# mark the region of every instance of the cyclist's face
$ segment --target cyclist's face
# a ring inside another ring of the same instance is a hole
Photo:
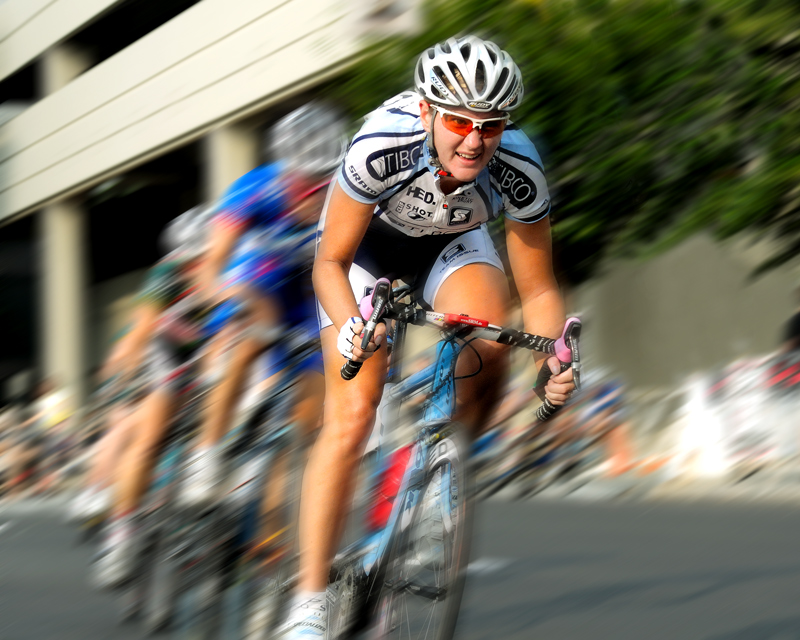
[[[461,182],[470,182],[476,179],[478,175],[488,164],[500,143],[502,136],[498,135],[491,138],[482,138],[479,132],[474,129],[465,137],[448,130],[442,123],[440,114],[431,109],[427,102],[421,100],[420,104],[423,127],[426,131],[430,131],[433,125],[435,147],[443,168]],[[484,119],[504,116],[503,112],[479,113],[460,107],[448,107],[448,110],[476,119]]]

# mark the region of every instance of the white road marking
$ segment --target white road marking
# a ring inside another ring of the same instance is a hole
[[[478,575],[483,576],[499,572],[509,566],[514,562],[514,558],[494,557],[485,557],[474,560],[470,563],[468,569],[468,574],[473,575]]]

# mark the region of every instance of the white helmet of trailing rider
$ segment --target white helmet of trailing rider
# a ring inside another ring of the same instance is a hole
[[[267,154],[271,160],[284,163],[289,171],[300,171],[311,177],[323,177],[334,172],[342,160],[347,149],[346,122],[333,106],[317,101],[312,101],[291,112],[276,122],[267,134]]]
[[[476,112],[510,111],[518,107],[523,97],[523,84],[520,70],[509,55],[494,43],[472,35],[457,38],[451,38],[428,49],[419,56],[415,72],[415,88],[427,101],[444,106],[460,106]]]
[[[208,223],[214,208],[206,204],[201,204],[181,214],[168,223],[162,232],[159,239],[165,253],[187,260],[195,259],[201,256],[206,248]]]

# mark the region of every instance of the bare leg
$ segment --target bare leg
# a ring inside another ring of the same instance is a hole
[[[296,382],[299,386],[298,395],[300,399],[295,406],[293,421],[300,429],[302,436],[306,442],[310,442],[321,427],[325,389],[325,381],[324,376],[315,371],[307,371],[299,376]]]
[[[199,445],[205,448],[213,447],[225,434],[230,427],[230,423],[250,366],[263,349],[261,343],[251,338],[244,338],[234,346],[222,380],[209,392],[208,403],[205,408],[206,416]]]
[[[108,431],[96,444],[91,467],[87,479],[88,486],[100,488],[106,488],[113,484],[115,468],[123,455],[133,436],[134,431],[133,426],[136,422],[134,410],[128,407],[117,407],[111,411],[108,420],[111,427]]]
[[[473,434],[486,424],[497,401],[499,392],[503,388],[508,366],[508,347],[484,340],[476,340],[470,344],[480,355],[480,361],[474,350],[468,347],[463,349],[459,358],[456,376],[467,376],[480,369],[480,375],[459,380],[456,388],[457,406],[455,418],[469,428]],[[507,321],[510,298],[506,277],[501,271],[487,264],[471,264],[463,267],[452,274],[441,286],[434,301],[434,309],[441,312],[458,313],[485,320],[503,326]]]
[[[310,444],[320,425],[324,398],[324,377],[316,372],[309,371],[300,375],[296,381],[299,401],[294,404],[292,422],[298,430],[302,455],[304,460]],[[285,521],[279,511],[285,507],[285,500],[287,495],[286,484],[290,470],[288,466],[288,456],[283,456],[280,460],[276,460],[273,466],[271,477],[265,488],[264,498],[262,504],[263,523],[261,535],[264,541],[280,541],[279,533]]]
[[[263,336],[253,335],[252,331],[246,330],[249,335],[240,340],[234,347],[222,379],[211,391],[206,409],[206,418],[203,426],[200,447],[211,448],[222,438],[231,426],[234,410],[243,390],[244,383],[250,366],[264,349],[266,342]],[[252,318],[254,325],[264,328],[276,328],[280,326],[282,312],[276,301],[246,289],[243,295],[247,295],[252,308]]]
[[[337,332],[333,326],[321,331],[325,371],[325,392],[324,425],[311,453],[304,477],[300,511],[301,579],[299,588],[304,591],[323,591],[327,585],[329,569],[338,543],[338,537],[348,506],[351,502],[355,478],[364,444],[373,426],[386,374],[386,349],[381,349],[365,362],[358,376],[353,381],[344,381],[338,372],[344,361],[336,346]]]
[[[115,503],[115,508],[118,513],[127,513],[137,508],[146,489],[154,465],[157,448],[165,434],[173,408],[174,399],[171,392],[163,388],[155,391],[148,395],[135,415],[135,438],[121,461]]]

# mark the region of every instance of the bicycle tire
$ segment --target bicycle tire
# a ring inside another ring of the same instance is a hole
[[[140,546],[136,549],[133,561],[133,568],[129,576],[119,585],[114,590],[114,594],[118,607],[120,623],[125,624],[141,619],[146,593],[148,572],[151,565],[152,547],[150,534],[143,532],[138,532],[140,542]]]
[[[299,561],[297,550],[297,526],[300,480],[302,471],[300,464],[302,456],[296,444],[296,438],[292,435],[284,441],[281,450],[285,455],[285,485],[288,489],[281,492],[285,499],[278,518],[273,520],[274,534],[283,538],[282,548],[274,552],[278,556],[265,563],[259,563],[257,558],[239,564],[233,582],[233,587],[241,589],[241,598],[232,598],[231,603],[242,603],[243,611],[231,613],[241,617],[240,627],[241,631],[240,637],[246,640],[264,640],[272,638],[288,612],[290,596],[298,575]],[[270,478],[271,467],[262,479],[261,488],[265,489]]]
[[[376,621],[371,634],[373,639],[391,640],[424,638],[428,640],[451,640],[456,627],[468,566],[473,514],[469,468],[469,448],[463,426],[452,425],[441,432],[447,434],[431,446],[424,480],[417,490],[412,488],[402,496],[406,503],[414,506],[409,520],[403,528],[405,514],[401,513],[382,571],[381,586],[375,611]]]
[[[209,574],[201,577],[190,587],[181,591],[176,600],[175,625],[173,636],[185,640],[218,640],[221,618],[221,583],[224,578],[220,575]]]
[[[329,585],[327,590],[328,610],[328,631],[327,640],[349,640],[366,625],[367,603],[367,596],[369,580],[364,572],[361,557],[357,557],[342,566],[331,570],[335,577]]]
[[[326,595],[328,607],[328,619],[327,640],[350,640],[367,626],[369,615],[369,590],[374,581],[365,574],[363,563],[363,556],[359,554],[353,557],[345,555],[335,559],[331,568]],[[345,542],[349,535],[354,543],[366,536],[372,531],[366,523],[374,497],[371,481],[378,462],[378,452],[374,451],[363,454],[361,459],[352,510],[348,524],[345,528]]]
[[[170,627],[173,620],[180,587],[180,561],[175,549],[180,541],[175,532],[181,520],[172,506],[177,485],[180,453],[186,450],[184,446],[175,442],[169,443],[169,432],[163,441],[154,467],[153,476],[143,499],[144,511],[150,530],[143,553],[140,557],[139,570],[141,574],[140,597],[140,614],[145,631],[150,635]],[[157,489],[157,476],[166,484]]]
[[[259,570],[254,578],[249,581],[247,591],[243,624],[241,637],[245,640],[267,640],[274,637],[278,628],[287,615],[291,593],[295,585],[297,577],[298,558],[295,553],[291,556],[269,570]]]
[[[147,587],[144,593],[141,615],[145,632],[149,634],[155,634],[168,628],[173,618],[178,589],[178,566],[172,550],[173,543],[165,531],[158,531],[154,543],[154,548],[152,553],[153,561],[147,577]]]

